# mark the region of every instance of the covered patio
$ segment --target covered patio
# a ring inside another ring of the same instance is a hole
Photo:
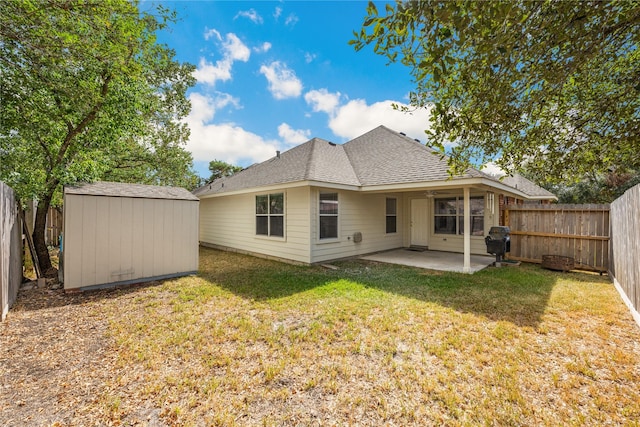
[[[361,259],[372,261],[403,265],[434,270],[455,272],[474,273],[483,269],[492,264],[495,260],[495,256],[470,255],[469,266],[465,266],[465,255],[461,253],[457,253],[427,250],[416,250],[409,248],[402,248],[361,257]]]

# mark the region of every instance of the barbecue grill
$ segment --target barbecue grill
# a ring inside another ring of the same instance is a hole
[[[494,254],[496,257],[495,265],[499,268],[503,257],[508,252],[510,252],[510,228],[506,226],[495,226],[490,229],[488,236],[485,237],[485,241],[487,248],[487,253]]]

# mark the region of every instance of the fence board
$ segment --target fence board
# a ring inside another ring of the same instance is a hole
[[[58,246],[60,234],[62,233],[63,216],[60,208],[50,207],[47,214],[46,230],[45,237],[45,241],[46,245],[51,246]]]
[[[610,218],[609,205],[597,205],[552,204],[548,205],[535,205],[507,206],[505,214],[505,224],[511,228],[511,250],[509,258],[531,262],[541,262],[543,255],[559,255],[573,258],[577,268],[603,272],[609,268],[609,244],[610,240],[609,227]]]
[[[22,278],[22,242],[21,223],[19,219],[19,215],[18,207],[13,190],[8,186],[0,181],[0,311],[1,313],[0,320],[4,321],[9,309],[15,301]]]
[[[613,276],[617,289],[623,293],[623,297],[634,315],[636,321],[640,325],[640,276],[640,219],[640,183],[625,192],[623,196],[615,200],[611,205],[611,240],[610,256],[611,260],[609,274]]]

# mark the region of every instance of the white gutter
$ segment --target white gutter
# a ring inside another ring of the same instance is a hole
[[[244,194],[267,192],[279,190],[309,186],[368,193],[379,192],[402,192],[429,189],[459,189],[465,186],[487,186],[523,199],[534,200],[548,200],[550,197],[538,196],[531,196],[517,189],[510,186],[494,180],[482,177],[476,177],[472,178],[454,178],[449,180],[431,181],[375,185],[359,186],[326,182],[322,181],[306,180],[291,182],[278,183],[262,186],[230,191],[225,191],[209,194],[201,194],[197,195],[201,200],[210,198]],[[220,183],[214,185],[220,189]]]

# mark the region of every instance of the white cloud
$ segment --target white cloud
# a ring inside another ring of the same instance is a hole
[[[274,11],[273,16],[275,18],[276,22],[281,15],[282,13],[282,8],[278,6],[279,7],[276,7]]]
[[[302,83],[296,76],[294,71],[288,68],[286,64],[276,61],[268,65],[261,66],[260,73],[264,75],[268,82],[268,87],[274,98],[279,99],[291,98],[300,96],[302,89]]]
[[[493,162],[487,162],[487,163],[483,165],[481,170],[486,173],[492,175],[496,177],[501,177],[507,175],[505,171],[499,166]]]
[[[294,26],[299,20],[299,19],[295,14],[291,13],[292,14],[289,14],[285,20],[285,26]]]
[[[240,11],[234,18],[234,20],[240,17],[248,18],[248,19],[257,24],[262,24],[263,22],[263,18],[257,13],[255,9],[252,8],[246,11]]]
[[[209,96],[194,92],[189,95],[192,106],[191,112],[185,120],[191,131],[190,137],[186,147],[193,155],[194,161],[203,161],[207,162],[216,159],[222,160],[232,164],[249,164],[263,161],[274,156],[278,146],[277,141],[268,141],[257,135],[247,131],[232,123],[213,124],[209,123],[214,117],[216,110],[231,105],[237,105],[237,100],[227,94],[216,94],[216,97]]]
[[[340,92],[330,93],[325,88],[318,90],[313,90],[306,93],[304,97],[305,101],[311,106],[314,112],[324,112],[332,116],[333,116],[339,104],[341,95]]]
[[[382,101],[368,105],[365,100],[359,99],[350,101],[336,110],[334,115],[330,117],[329,124],[330,129],[337,135],[348,139],[352,139],[365,133],[381,125],[405,134],[410,137],[419,139],[425,143],[424,130],[429,127],[429,110],[423,108],[409,113],[393,110],[392,105],[393,101]]]
[[[308,52],[304,54],[305,58],[305,62],[308,64],[314,61],[317,56],[318,55],[314,54]]]
[[[214,64],[208,61],[204,58],[200,58],[199,64],[197,68],[194,72],[194,76],[198,82],[213,85],[218,81],[226,81],[231,79],[231,70],[234,62],[237,61],[247,62],[250,57],[250,50],[235,34],[231,33],[226,34],[224,40],[218,31],[212,29],[205,32],[205,40],[215,36],[218,40],[222,42],[221,49],[223,57]]]
[[[265,53],[269,51],[271,49],[272,45],[272,44],[268,42],[265,42],[261,45],[253,48],[254,52],[261,53]]]
[[[223,44],[223,48],[225,55],[225,57],[229,57],[235,60],[246,62],[250,59],[250,51],[248,47],[233,33],[228,33],[226,40]]]
[[[305,142],[309,140],[311,136],[311,130],[295,130],[285,123],[283,123],[278,126],[278,132],[279,136],[283,139],[286,144],[291,145],[297,145]]]
[[[222,38],[220,34],[217,30],[213,29],[209,29],[205,27],[204,39],[208,41],[211,38],[215,36],[218,40],[222,40]]]

